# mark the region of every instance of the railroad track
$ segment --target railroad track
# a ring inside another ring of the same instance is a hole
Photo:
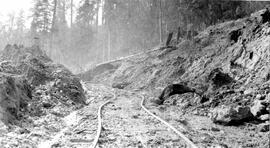
[[[91,138],[87,139],[75,137],[71,137],[71,136],[81,132],[87,131],[87,129],[80,129],[81,127],[80,126],[86,125],[93,126],[88,124],[89,120],[88,119],[91,118],[90,120],[94,120],[96,119],[90,112],[90,114],[85,111],[85,110],[89,111],[88,106],[85,106],[87,107],[72,112],[67,116],[63,118],[64,123],[68,125],[58,131],[54,136],[53,134],[50,139],[39,142],[36,146],[39,148],[46,148],[53,147],[53,145],[58,144],[56,143],[60,144],[64,141],[61,140],[64,140],[69,139],[63,145],[69,144],[74,145],[72,144],[78,145],[82,144],[83,145],[87,145],[91,144],[93,140],[91,139],[94,136],[88,136],[92,134],[90,134],[86,135]],[[104,87],[104,88],[100,86],[98,87],[102,89],[102,94],[106,93],[107,94],[108,92],[108,95],[104,95],[103,98],[109,97],[111,99],[107,100],[92,100],[91,103],[100,103],[104,102],[100,108],[96,109],[94,108],[96,107],[92,107],[93,111],[91,112],[95,113],[97,109],[99,113],[99,115],[101,115],[102,107],[109,103],[111,100],[115,99],[115,95],[108,90]],[[101,128],[101,124],[100,119],[101,121],[101,116],[98,116],[97,119],[100,125],[98,125],[98,132],[100,135]],[[27,138],[28,138],[35,134],[35,133],[30,132],[27,136]],[[88,114],[86,116],[80,115],[78,114],[82,114],[79,112],[84,112]],[[84,89],[86,89],[85,85],[83,85]],[[97,141],[98,139],[99,138],[94,139]],[[67,146],[70,147],[70,146],[71,145]],[[66,133],[71,133],[69,134]]]
[[[144,106],[145,98],[142,94],[137,94],[141,99],[140,107],[149,115],[151,116],[168,127],[168,128],[172,130],[180,137],[185,141],[187,146],[191,148],[198,148],[193,142],[182,133],[174,127],[164,120],[154,114]],[[99,105],[98,116],[98,122],[97,133],[94,140],[92,144],[92,148],[96,148],[98,144],[99,139],[102,131],[102,111],[106,105],[112,102],[112,100],[115,100],[116,98],[116,97],[115,93],[108,92],[111,93],[113,96],[113,98],[107,101],[100,106]],[[120,90],[122,91],[133,94],[135,92],[124,90]],[[101,85],[99,84],[91,84],[94,85]],[[184,127],[180,126],[179,127],[184,129]],[[88,83],[90,82],[86,82],[84,83]]]
[[[142,97],[141,106],[143,109],[144,110],[150,115],[154,117],[154,118],[158,120],[164,124],[172,130],[186,142],[188,146],[190,146],[192,148],[198,148],[195,144],[182,133],[170,124],[164,120],[154,114],[145,107],[144,104],[145,99],[143,95],[139,95]],[[183,127],[179,125],[180,127],[184,129]]]
[[[91,147],[94,148],[97,146],[101,133],[102,129],[102,109],[113,100],[117,98],[116,97],[115,93],[112,93],[108,91],[105,92],[110,93],[113,97],[110,99],[106,101],[106,102],[99,106],[98,113],[97,112],[98,116],[98,122],[97,133],[95,137]],[[103,86],[100,84],[92,84],[90,85]],[[89,84],[91,82],[84,82],[85,84]]]
[[[102,119],[101,115],[102,109],[106,104],[110,103],[111,100],[109,100],[107,101],[99,107],[98,114],[98,123],[97,134],[95,138],[94,139],[93,146],[91,147],[95,148],[96,147],[101,133],[102,127]]]

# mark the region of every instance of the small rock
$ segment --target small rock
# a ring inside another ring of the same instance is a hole
[[[207,129],[203,127],[204,128],[199,129],[202,130],[206,131]]]
[[[260,124],[259,127],[259,131],[262,132],[268,132],[269,130],[269,128],[270,124],[268,123],[262,123],[264,124]]]
[[[252,88],[250,88],[244,91],[244,95],[249,95],[253,93],[254,93],[254,89]]]
[[[38,95],[42,95],[42,90],[36,90],[35,94],[36,93]]]
[[[267,95],[265,100],[269,102],[270,100],[270,93],[267,94],[269,95]]]
[[[18,134],[29,134],[30,132],[30,131],[24,128],[18,128],[18,129],[14,131]]]
[[[137,119],[138,119],[139,115],[132,115],[132,118]]]
[[[218,131],[216,132],[220,131],[220,129],[215,127],[212,127],[211,130],[214,131]]]
[[[197,109],[193,111],[194,116],[195,115],[199,115],[199,111]]]
[[[220,130],[219,134],[220,133],[221,134],[225,134],[225,131],[224,130]]]
[[[222,106],[214,109],[211,113],[211,119],[214,123],[218,123],[226,125],[231,124],[240,124],[244,121],[242,120],[246,120],[250,118],[253,118],[253,116],[250,111],[250,109],[249,107],[239,106],[235,107],[229,106]]]
[[[37,137],[31,137],[31,141],[38,141],[40,139]]]
[[[154,104],[154,106],[162,104],[162,100],[158,99],[154,99],[150,101],[153,106]]]
[[[37,130],[36,131],[32,131],[31,136],[34,137],[44,137],[45,134],[46,136],[46,132],[45,131]]]
[[[269,115],[267,114],[263,115],[262,114],[259,118],[260,120],[265,121],[269,120]]]
[[[71,131],[67,131],[63,134],[68,135],[72,135],[72,132]]]
[[[52,104],[47,102],[43,102],[43,104],[42,104],[44,108],[46,108],[47,109],[52,107],[53,105]]]
[[[0,132],[1,134],[6,133],[7,133],[9,128],[8,129],[8,125],[7,127],[1,120],[0,122]]]
[[[256,97],[257,100],[264,100],[266,96],[265,95],[257,94]]]
[[[266,107],[267,106],[263,105],[262,101],[258,100],[255,100],[252,107],[251,108],[251,113],[256,117],[260,116],[262,113],[266,111]]]
[[[256,99],[260,100],[258,99],[260,99],[262,95],[261,94],[257,94],[256,97]]]
[[[227,148],[229,147],[225,144],[216,144],[214,145],[213,145],[209,148]]]
[[[58,143],[55,143],[50,147],[55,148],[62,146],[60,144],[60,143],[61,142],[56,142]]]

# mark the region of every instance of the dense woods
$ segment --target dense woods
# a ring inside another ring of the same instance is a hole
[[[0,24],[1,32],[0,46],[2,50],[7,43],[28,45],[37,44],[54,60],[67,66],[75,72],[81,71],[94,64],[145,50],[157,45],[162,42],[165,42],[167,36],[171,31],[180,32],[180,39],[190,39],[200,31],[211,25],[225,21],[244,17],[257,10],[264,8],[270,2],[254,2],[232,1],[200,0],[76,0],[35,0],[33,3],[30,28],[26,26],[26,20],[30,17],[21,12],[18,14],[10,14],[8,22]]]

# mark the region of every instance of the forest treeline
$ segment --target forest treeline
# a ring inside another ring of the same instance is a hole
[[[67,66],[76,72],[83,70],[93,64],[138,52],[153,47],[164,41],[169,32],[175,31],[180,31],[180,37],[184,39],[192,37],[193,35],[211,25],[229,20],[245,17],[255,11],[266,7],[270,2],[263,2],[215,0],[34,0],[31,12],[31,16],[25,16],[23,10],[18,14],[10,14],[8,22],[2,22],[0,25],[0,46],[2,50],[7,43],[14,44],[22,44],[26,45],[39,44],[42,49],[54,60]],[[30,27],[25,26],[28,17],[32,18]]]

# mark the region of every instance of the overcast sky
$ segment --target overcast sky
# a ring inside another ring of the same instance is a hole
[[[34,0],[0,0],[0,22],[5,23],[7,19],[8,14],[14,13],[18,15],[18,13],[22,10],[24,10],[25,14],[24,14],[26,18],[28,18],[26,26],[29,27],[30,27],[31,20],[29,18],[31,15],[31,11],[30,11],[33,6],[33,4]],[[76,13],[76,9],[75,9],[78,5],[79,4],[79,0],[74,0],[74,5],[75,5],[73,9],[74,9],[74,13]],[[68,10],[66,18],[68,20],[70,19],[70,13]],[[100,16],[99,21],[101,24],[101,18],[102,11],[100,8]],[[73,15],[74,19],[75,19],[76,14]],[[67,21],[68,22],[69,24],[69,21]]]
[[[25,10],[23,11],[28,12],[30,10],[31,6],[33,0],[0,0],[0,11],[1,15],[5,15],[4,16],[10,13],[17,12],[19,12],[21,10]]]
[[[17,12],[21,10],[29,11],[30,7],[31,9],[31,4],[33,0],[0,0],[0,13],[3,15],[14,12]]]
[[[24,10],[25,13],[25,17],[29,17],[31,15],[30,12],[30,8],[31,10],[33,0],[0,0],[0,21],[4,24],[7,19],[8,14],[14,13],[17,14],[22,10]],[[31,21],[28,21],[27,24],[27,26],[31,25],[28,23]]]

